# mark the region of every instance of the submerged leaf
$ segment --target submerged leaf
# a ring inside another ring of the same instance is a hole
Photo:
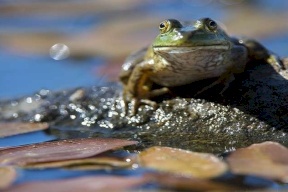
[[[166,147],[152,147],[147,149],[139,154],[139,161],[142,166],[155,169],[161,171],[173,173],[178,174],[184,176],[190,176],[196,178],[211,178],[219,176],[226,172],[227,168],[226,164],[217,157],[212,154],[202,153],[193,152],[174,148]]]
[[[5,137],[20,134],[26,133],[43,130],[47,129],[49,127],[48,123],[32,123],[16,122],[13,122],[9,123],[0,123],[0,137]]]
[[[17,177],[16,170],[12,167],[8,166],[5,166],[1,167],[0,165],[0,190],[3,189],[4,189],[10,186],[16,178]]]
[[[254,175],[278,180],[287,183],[288,181],[288,149],[278,143],[274,142],[264,142],[259,144],[254,144],[246,148],[237,149],[237,150],[233,152],[228,156],[227,160],[232,172],[236,174]]]
[[[59,161],[85,158],[94,156],[109,150],[111,150],[130,145],[136,144],[136,141],[131,141],[119,139],[107,138],[86,138],[84,139],[78,139],[64,140],[48,142],[39,143],[10,148],[0,150],[0,164],[18,165],[23,166],[28,164],[44,162]]]
[[[132,177],[110,176],[97,176],[93,177],[83,177],[71,179],[62,180],[54,181],[50,181],[27,183],[16,186],[11,188],[6,191],[9,192],[21,192],[34,191],[49,192],[53,191],[62,192],[77,192],[82,191],[88,192],[121,191],[126,191],[134,187],[140,186],[146,183],[148,180],[143,177]]]

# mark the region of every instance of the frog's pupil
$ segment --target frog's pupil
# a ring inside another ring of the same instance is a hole
[[[163,29],[165,26],[165,24],[163,23],[160,24],[160,29]]]
[[[216,22],[212,21],[210,21],[209,25],[212,27],[216,27]]]

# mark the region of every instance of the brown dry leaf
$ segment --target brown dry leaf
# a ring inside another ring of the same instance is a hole
[[[151,168],[161,171],[177,174],[184,176],[190,176],[196,178],[211,178],[216,177],[221,175],[227,171],[227,165],[217,157],[212,154],[202,153],[193,152],[174,148],[166,147],[152,147],[145,150],[139,154],[139,164],[144,167]]]
[[[228,156],[227,160],[231,170],[233,173],[237,174],[254,175],[267,178],[274,179],[284,182],[288,182],[288,149],[280,144],[275,142],[264,142],[259,144],[254,144],[246,148],[238,149]]]
[[[209,180],[186,177],[168,174],[154,173],[150,173],[145,175],[145,177],[147,177],[161,186],[165,188],[170,188],[178,190],[191,191],[235,191],[240,188],[236,186],[236,185],[214,181]]]
[[[110,176],[99,176],[95,177],[85,177],[63,180],[53,181],[37,182],[31,183],[27,183],[10,188],[5,192],[21,192],[34,191],[49,192],[53,191],[62,192],[77,192],[81,191],[90,192],[121,191],[126,191],[129,189],[145,184],[147,181],[147,179],[143,177],[132,177]]]
[[[0,190],[3,189],[7,188],[8,187],[13,183],[17,176],[16,170],[12,167],[8,166],[0,166]]]
[[[74,159],[78,159],[85,158],[97,155],[106,151],[130,145],[137,144],[137,141],[131,141],[119,139],[107,138],[87,138],[83,139],[75,139],[46,142],[34,144],[27,145],[5,149],[0,150],[0,163],[7,165],[18,165],[22,166],[33,163],[47,162],[56,161],[60,161]]]
[[[0,123],[0,138],[14,135],[26,133],[43,130],[47,129],[49,127],[48,123],[33,123],[15,122],[8,123],[4,122],[6,123]]]
[[[54,168],[61,167],[75,169],[86,169],[84,170],[93,169],[102,169],[121,168],[130,167],[134,163],[131,159],[127,158],[126,159],[114,157],[97,156],[95,157],[82,159],[70,160],[51,162],[39,163],[29,164],[23,167],[28,168],[34,168],[32,169],[39,168],[41,169],[46,168]]]

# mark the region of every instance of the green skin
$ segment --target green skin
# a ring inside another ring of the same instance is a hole
[[[150,100],[153,97],[161,95],[169,92],[169,87],[182,86],[197,81],[214,77],[219,77],[219,79],[208,87],[204,87],[199,93],[204,91],[212,87],[217,84],[222,83],[225,85],[223,91],[227,88],[229,84],[234,78],[233,74],[243,72],[248,61],[259,60],[263,60],[275,66],[282,67],[281,62],[276,55],[272,54],[258,42],[249,39],[241,40],[229,37],[219,25],[214,21],[209,18],[204,18],[197,21],[192,25],[187,25],[183,26],[179,21],[172,19],[164,21],[159,25],[160,33],[153,42],[152,45],[137,52],[128,57],[123,65],[120,75],[120,79],[124,86],[123,97],[126,105],[132,101],[132,113],[135,114],[139,105],[143,103],[149,104],[155,106],[155,103]],[[164,88],[156,89],[152,89],[153,82]]]

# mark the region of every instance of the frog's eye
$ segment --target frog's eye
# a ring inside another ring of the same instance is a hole
[[[215,21],[211,20],[210,19],[207,23],[207,26],[210,31],[215,31],[217,28],[217,23]]]
[[[172,29],[177,28],[181,28],[182,26],[182,24],[177,20],[173,19],[169,19],[167,20],[166,20],[160,23],[159,28],[161,34],[162,32],[162,34],[172,30]]]
[[[171,24],[169,20],[164,20],[166,21],[161,22],[159,26],[159,29],[161,33],[165,33],[170,30],[171,26]]]

